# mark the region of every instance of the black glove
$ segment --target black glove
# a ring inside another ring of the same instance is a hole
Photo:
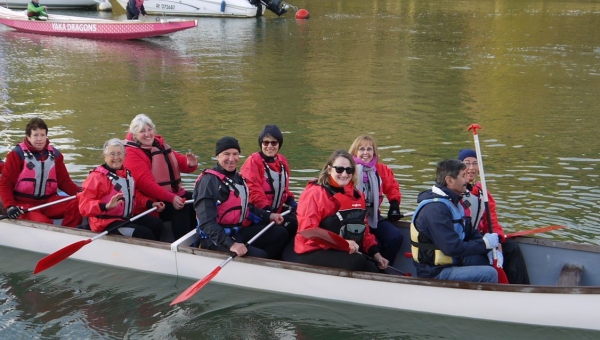
[[[287,201],[286,199],[286,204],[288,205],[289,209],[292,213],[296,211],[298,206],[298,204],[292,197],[288,197]]]
[[[399,221],[403,216],[400,211],[399,208],[399,202],[397,201],[390,201],[390,207],[388,211],[388,215],[387,216],[390,221],[393,222]]]
[[[23,212],[22,208],[15,206],[10,206],[7,210],[7,216],[12,219],[17,219]]]

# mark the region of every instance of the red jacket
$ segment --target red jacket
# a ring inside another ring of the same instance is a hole
[[[106,212],[101,210],[100,200],[111,192],[113,184],[106,175],[97,171],[92,171],[83,184],[83,192],[78,194],[79,205],[79,209],[82,216],[88,217],[89,224],[92,231],[97,232],[102,232],[111,223],[117,221],[122,221],[125,219],[115,218],[98,218],[94,217]],[[147,197],[135,189],[135,195],[133,211],[133,215],[139,214],[147,209],[153,202]],[[126,174],[125,168],[115,171],[119,177],[125,178]]]
[[[268,198],[265,190],[271,191],[270,183],[268,184],[266,174],[265,176],[264,159],[257,151],[249,156],[241,168],[240,172],[246,181],[250,192],[250,203],[259,208],[270,210],[273,199],[271,194]],[[294,200],[294,195],[289,189],[289,174],[290,174],[288,161],[283,155],[277,154],[274,162],[270,163],[266,163],[272,171],[281,172],[281,162],[284,165],[287,177],[285,185],[285,190],[281,202],[285,203],[290,196]],[[283,208],[281,208],[276,212],[281,212]]]
[[[16,152],[9,152],[6,157],[0,181],[0,196],[5,207],[8,207],[24,203],[28,203],[37,205],[45,203],[48,200],[38,200],[22,197],[15,197],[13,190],[17,184],[17,180],[24,166],[24,162]],[[71,179],[64,163],[64,158],[62,154],[56,150],[55,163],[55,168],[58,184],[58,188],[69,195],[76,195],[80,189]],[[24,143],[33,151],[33,147],[25,138]],[[46,149],[50,142],[47,139]],[[31,152],[38,155],[38,152]],[[45,156],[40,160],[45,160]]]
[[[160,186],[155,180],[152,170],[152,166],[151,161],[147,154],[141,149],[133,147],[127,147],[124,166],[129,169],[136,183],[137,188],[144,194],[155,201],[161,201],[171,203],[177,195]],[[177,160],[181,172],[188,173],[194,172],[198,167],[188,167],[187,157],[173,150]],[[164,139],[159,135],[155,135],[155,138],[161,146],[164,146]],[[130,132],[126,137],[127,140],[134,140]]]
[[[380,194],[380,198],[379,205],[383,200],[383,194],[387,197],[388,201],[397,201],[400,205],[401,201],[401,195],[399,183],[395,179],[393,171],[386,165],[382,163],[378,162],[376,165],[377,174],[380,176],[382,182],[381,187]]]
[[[503,241],[505,238],[505,234],[502,227],[499,223],[497,217],[496,209],[496,204],[494,199],[488,190],[488,203],[492,225],[493,231],[498,234]],[[489,233],[489,226],[485,211],[484,213],[478,227],[479,233]],[[477,182],[473,184],[472,194],[479,195],[482,190],[481,183]],[[483,204],[483,201],[480,203]]]
[[[299,202],[297,211],[298,225],[298,232],[309,229],[318,228],[323,219],[336,213],[339,208],[339,204],[327,190],[319,185],[309,184],[302,193]],[[294,249],[296,253],[301,254],[318,250],[323,249],[323,250],[330,249],[329,247],[308,239],[296,233]],[[372,246],[377,246],[376,237],[369,232],[369,228],[365,228],[362,244],[362,247],[367,254]],[[349,184],[345,188],[345,195],[353,196],[353,185]],[[361,197],[364,194],[360,193]]]

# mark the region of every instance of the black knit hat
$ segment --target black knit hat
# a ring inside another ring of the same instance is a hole
[[[238,152],[242,152],[241,151],[238,140],[234,138],[229,136],[225,136],[217,141],[216,143],[215,156],[228,149],[229,149],[233,148],[238,150]]]
[[[258,143],[260,148],[264,138],[268,135],[272,136],[274,138],[278,141],[279,145],[279,148],[281,148],[283,143],[283,135],[281,131],[277,125],[266,125],[261,132],[258,138]]]

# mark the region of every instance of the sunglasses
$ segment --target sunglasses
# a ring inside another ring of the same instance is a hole
[[[354,167],[350,167],[336,166],[331,166],[334,170],[335,168],[336,173],[340,174],[346,171],[347,174],[353,174],[354,170]]]
[[[272,146],[276,146],[280,143],[277,141],[262,141],[262,145],[266,147],[270,145],[269,144]]]

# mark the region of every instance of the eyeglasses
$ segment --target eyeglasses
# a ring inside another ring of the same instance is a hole
[[[347,174],[353,174],[354,170],[354,167],[350,167],[336,166],[331,166],[334,170],[335,168],[336,173],[340,174],[346,171]]]
[[[115,153],[113,152],[106,155],[109,156],[113,158],[117,157],[121,157],[125,155],[125,153],[121,152]]]
[[[371,153],[375,150],[371,147],[366,147],[368,148],[363,147],[359,147],[358,150],[358,151],[363,152],[367,152]]]
[[[272,146],[276,146],[280,143],[277,141],[262,141],[262,145],[266,147],[270,145],[269,144]]]
[[[478,166],[478,162],[476,161],[472,161],[474,162],[462,162],[468,167],[472,166],[470,165],[474,166]]]

